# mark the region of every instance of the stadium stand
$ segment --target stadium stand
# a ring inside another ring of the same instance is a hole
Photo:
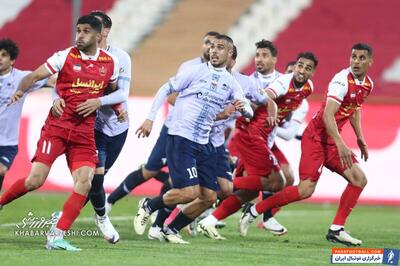
[[[207,0],[202,1],[190,0],[180,1],[176,7],[166,18],[164,23],[157,28],[152,35],[145,39],[132,56],[134,77],[135,81],[133,87],[135,95],[150,95],[156,92],[159,87],[172,75],[176,72],[177,67],[184,61],[199,56],[202,36],[209,30],[227,32],[230,26],[236,22],[243,13],[253,2],[253,0],[223,0],[219,1]],[[224,10],[223,14],[220,10]]]
[[[302,12],[299,17],[295,20],[283,31],[274,40],[279,50],[279,56],[278,69],[282,70],[287,62],[293,60],[299,51],[311,50],[319,56],[320,64],[313,80],[317,93],[323,93],[333,74],[348,64],[348,49],[356,42],[363,41],[371,44],[374,49],[374,65],[371,69],[370,75],[375,79],[375,90],[370,100],[377,99],[387,102],[399,102],[400,96],[400,81],[384,79],[383,72],[394,65],[396,59],[400,56],[398,48],[400,41],[400,34],[392,34],[398,31],[396,27],[400,24],[398,13],[400,9],[400,1],[390,0],[383,2],[378,0],[358,1],[337,0],[334,5],[331,1],[314,0],[311,5]],[[245,74],[254,71],[253,61],[249,60],[248,66],[244,70]]]

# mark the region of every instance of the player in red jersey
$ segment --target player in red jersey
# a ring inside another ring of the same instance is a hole
[[[73,246],[63,239],[64,235],[78,216],[87,198],[97,161],[97,157],[94,136],[95,113],[87,112],[80,116],[76,107],[88,99],[100,97],[108,86],[113,91],[116,87],[116,81],[119,69],[117,61],[107,52],[98,48],[98,42],[101,37],[102,26],[100,21],[95,16],[82,16],[77,20],[76,46],[56,53],[37,69],[22,80],[16,92],[12,98],[12,102],[18,101],[32,84],[53,74],[58,73],[56,86],[57,92],[65,101],[65,108],[61,117],[56,117],[50,111],[42,129],[36,152],[32,160],[33,164],[28,178],[16,181],[0,198],[0,208],[30,191],[35,190],[45,183],[52,164],[59,155],[65,154],[74,182],[73,192],[64,204],[62,215],[57,224],[53,226],[47,238],[47,248],[74,251],[81,250]]]
[[[285,74],[278,78],[270,84],[266,90],[269,100],[266,108],[262,106],[256,109],[254,117],[246,127],[241,128],[237,128],[236,139],[236,144],[240,157],[241,165],[237,168],[244,168],[248,175],[234,178],[234,186],[237,190],[223,202],[214,212],[199,223],[198,230],[207,236],[214,239],[222,239],[214,227],[217,221],[224,219],[238,210],[239,210],[242,204],[251,200],[258,196],[258,191],[267,190],[273,192],[281,191],[285,184],[285,179],[283,175],[278,162],[270,148],[274,142],[269,137],[276,128],[279,121],[284,119],[288,115],[299,107],[303,100],[311,94],[313,90],[312,82],[309,79],[313,74],[318,63],[317,59],[313,53],[305,52],[298,55],[296,67],[293,74]],[[241,230],[241,235],[245,236],[248,232]]]
[[[253,221],[255,217],[269,209],[286,205],[290,203],[310,197],[314,191],[321,173],[323,166],[344,177],[349,183],[342,194],[336,215],[326,237],[328,241],[341,243],[350,246],[362,245],[362,241],[351,237],[344,229],[344,225],[348,216],[356,204],[359,197],[367,182],[366,176],[360,167],[353,153],[346,145],[340,135],[340,131],[345,123],[349,121],[356,135],[358,145],[361,151],[361,159],[368,160],[368,151],[361,127],[361,105],[373,89],[373,83],[367,72],[372,63],[372,48],[364,43],[359,43],[352,46],[350,60],[350,68],[345,69],[336,74],[328,86],[327,98],[322,107],[309,124],[304,132],[302,140],[302,151],[299,168],[300,182],[298,186],[290,186],[254,206],[244,213],[241,222],[241,226],[246,227]]]

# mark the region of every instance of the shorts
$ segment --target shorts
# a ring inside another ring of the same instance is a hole
[[[217,178],[215,173],[216,167],[216,154],[215,149],[211,143],[205,144],[199,144],[182,137],[174,135],[168,135],[167,140],[167,145],[166,149],[168,166],[174,189],[175,188],[183,188],[198,185],[208,188],[214,191],[218,190]]]
[[[99,162],[96,167],[105,167],[105,172],[106,174],[115,162],[119,155],[123,147],[127,137],[128,130],[125,131],[115,136],[109,136],[95,129],[94,134],[95,132],[95,139],[96,147],[98,155]]]
[[[228,157],[229,155],[225,145],[221,145],[221,146],[215,148],[216,156],[216,176],[222,178],[226,179],[232,182],[232,175],[231,166],[230,166]]]
[[[314,182],[317,182],[322,172],[323,165],[324,166],[333,172],[335,172],[343,176],[343,174],[346,169],[341,164],[340,158],[337,150],[336,145],[329,144],[325,144],[321,142],[315,140],[306,134],[304,134],[301,143],[301,156],[300,160],[299,171],[300,179],[303,180],[309,179]],[[354,153],[352,156],[353,163],[357,163]]]
[[[271,149],[271,150],[275,156],[278,161],[280,165],[289,164],[289,163],[283,152],[280,150],[276,144],[275,142],[274,144]]]
[[[240,155],[239,159],[241,164],[242,164],[248,175],[268,176],[272,171],[276,172],[280,171],[280,167],[279,163],[274,154],[268,147],[265,138],[251,131],[249,127],[246,131],[242,130],[237,132],[235,141],[236,143],[237,149]]]
[[[145,166],[146,169],[152,171],[160,171],[167,164],[166,147],[168,132],[168,128],[164,124],[154,147],[153,148]]]
[[[7,167],[9,169],[11,166],[18,152],[18,145],[13,145],[9,146],[0,146],[0,163]]]
[[[57,158],[59,156],[65,153],[69,169],[73,172],[75,170],[83,166],[88,166],[94,169],[98,161],[94,136],[94,130],[87,132],[83,132],[72,129],[64,128],[52,125],[45,124],[42,128],[40,138],[37,144],[37,149],[35,154],[31,161],[34,162],[40,162],[50,167]]]

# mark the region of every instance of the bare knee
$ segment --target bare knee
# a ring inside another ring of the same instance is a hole
[[[285,185],[285,180],[281,172],[273,172],[267,177],[262,177],[261,180],[263,188],[271,192],[277,192],[281,190],[282,190]]]
[[[355,163],[351,169],[352,170],[346,170],[344,173],[344,175],[348,181],[349,182],[355,186],[362,188],[364,188],[367,184],[367,179],[365,174],[360,167],[356,164]]]
[[[355,179],[351,183],[355,186],[362,188],[364,188],[367,184],[368,182],[366,177],[364,173],[359,173]]]
[[[213,192],[215,193],[208,193],[204,195],[204,194],[199,196],[200,200],[204,202],[204,205],[211,206],[215,201],[216,203],[217,197],[217,193]]]
[[[46,176],[42,173],[31,173],[25,181],[25,188],[30,191],[35,190],[39,188],[43,185],[45,181],[47,176]]]
[[[311,197],[315,190],[316,184],[316,183],[309,180],[304,180],[306,181],[301,181],[299,185],[298,186],[299,195],[301,199],[305,199]]]
[[[196,199],[199,195],[200,194],[198,189],[182,189],[180,194],[181,198],[181,203],[187,203],[192,201]]]
[[[142,166],[144,167],[140,167],[142,168],[138,170],[141,171],[143,176],[144,180],[148,180],[155,177],[159,172],[157,171],[152,171],[145,168],[145,166]]]

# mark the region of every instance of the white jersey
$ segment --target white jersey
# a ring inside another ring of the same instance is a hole
[[[283,74],[275,70],[271,73],[266,75],[260,74],[262,73],[256,72],[252,73],[249,77],[254,80],[260,89],[265,89],[276,79],[282,75]]]
[[[11,97],[16,91],[22,79],[26,76],[32,72],[30,71],[22,71],[15,68],[12,68],[11,72],[4,76],[0,76],[0,83],[1,81],[0,90],[0,146],[11,146],[18,145],[19,129],[20,123],[20,119],[23,106],[27,93],[31,92],[45,86],[47,83],[47,79],[42,80],[35,83],[32,88],[27,91],[19,101],[11,105],[7,105],[10,103]]]
[[[200,144],[207,144],[209,141],[209,134],[217,114],[222,111],[229,101],[233,101],[236,99],[244,99],[244,95],[240,86],[230,73],[224,68],[215,68],[209,63],[205,64],[195,65],[180,72],[161,87],[157,94],[151,110],[147,118],[154,121],[157,112],[167,95],[174,92],[179,92],[175,105],[171,125],[168,132],[171,135],[177,135]]]
[[[120,103],[122,99],[124,99],[121,104],[123,109],[126,110],[128,109],[127,103],[127,99],[129,95],[131,78],[131,61],[130,57],[126,52],[119,48],[112,46],[108,46],[106,50],[111,54],[118,59],[119,63],[119,77],[117,83],[117,91],[114,93],[119,93],[121,97],[116,100],[117,102],[113,101],[112,97],[108,96],[108,95],[101,97],[102,103],[103,106],[98,109],[96,118],[95,129],[109,136],[114,136],[120,134],[125,131],[129,128],[129,120],[123,122],[119,122],[115,113],[111,106],[116,103]],[[107,101],[107,97],[111,98],[110,101]]]

